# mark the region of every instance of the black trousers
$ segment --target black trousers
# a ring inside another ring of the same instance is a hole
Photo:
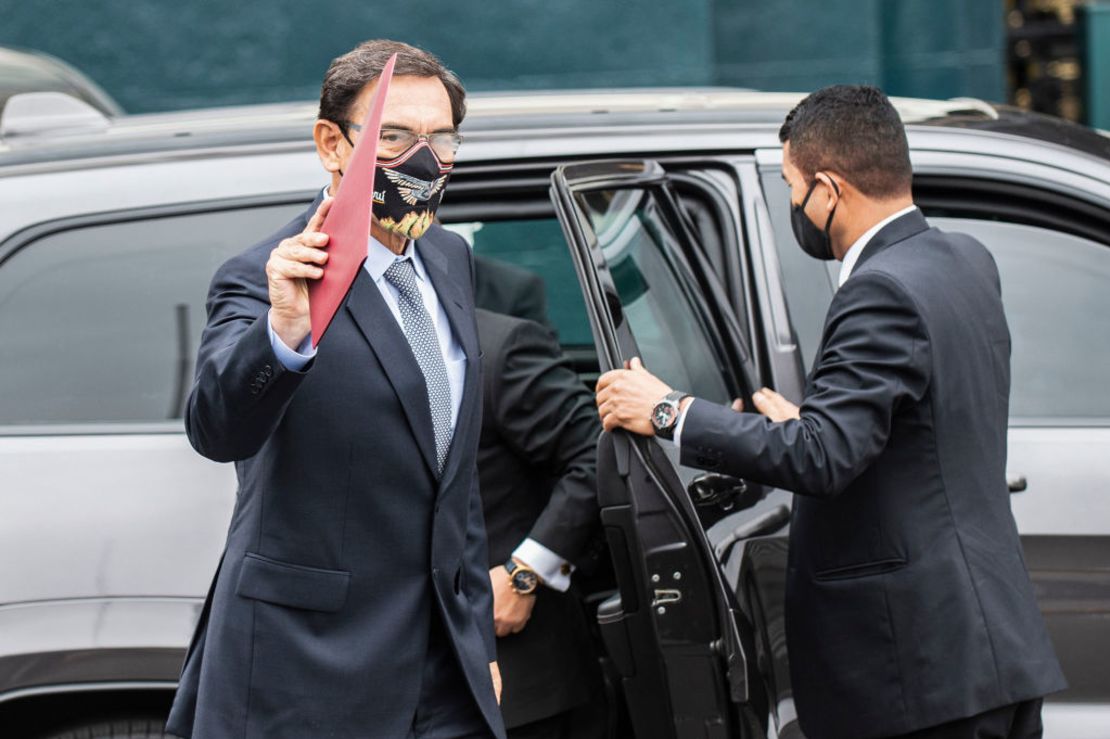
[[[890,739],[1041,739],[1043,732],[1041,713],[1043,699],[1038,698],[995,709],[970,717],[913,732]]]
[[[422,672],[422,682],[419,700],[408,739],[490,739],[492,735],[473,695],[452,648],[438,614],[433,612],[428,651]]]

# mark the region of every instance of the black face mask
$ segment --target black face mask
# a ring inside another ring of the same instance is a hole
[[[454,164],[443,164],[426,142],[420,142],[393,160],[377,160],[372,199],[372,212],[384,230],[412,239],[419,239],[432,224],[437,209],[442,199],[447,182]]]
[[[801,248],[811,257],[822,260],[834,260],[835,256],[832,250],[829,231],[836,209],[835,205],[830,213],[823,230],[815,225],[805,213],[805,207],[819,181],[815,179],[809,188],[806,195],[801,204],[791,204],[791,224],[794,235]],[[830,180],[837,195],[839,195],[839,189],[834,180]]]

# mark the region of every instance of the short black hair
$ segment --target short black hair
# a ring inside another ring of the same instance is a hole
[[[333,60],[326,73],[322,85],[318,118],[335,122],[345,134],[348,128],[348,117],[351,105],[365,87],[380,75],[392,54],[398,53],[394,74],[400,76],[437,77],[447,90],[452,110],[453,125],[457,128],[465,116],[466,111],[465,90],[459,78],[431,53],[402,42],[378,39],[363,42],[349,52]]]
[[[780,141],[790,143],[790,158],[809,184],[817,171],[831,171],[839,174],[865,195],[878,199],[889,199],[910,193],[913,175],[905,129],[897,112],[886,95],[876,87],[863,85],[834,85],[817,90],[802,100],[787,116],[779,132]]]

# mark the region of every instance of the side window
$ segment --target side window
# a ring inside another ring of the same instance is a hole
[[[509,220],[465,221],[445,224],[446,228],[462,235],[472,247],[475,255],[476,302],[479,307],[544,323],[553,329],[565,348],[589,348],[592,355],[593,340],[579,282],[568,252],[564,235],[557,219],[552,217]]]
[[[1010,409],[1013,420],[1063,418],[1110,418],[1110,395],[1106,391],[1106,368],[1110,366],[1110,344],[1106,323],[1110,312],[1110,247],[1078,236],[1029,225],[968,218],[930,217],[930,224],[947,231],[967,233],[982,242],[993,254],[1001,277],[1003,300],[1012,339],[1011,373],[1012,381]]]
[[[830,271],[830,264],[839,269],[839,262],[826,263],[812,258],[805,254],[795,241],[790,222],[790,193],[777,168],[762,169],[760,175],[766,204],[770,215],[787,307],[799,347],[800,356],[806,373],[812,368],[820,342],[825,318],[835,290],[835,272]]]
[[[20,246],[0,263],[0,425],[148,422],[180,418],[184,399],[191,385],[195,353],[205,321],[205,300],[211,276],[222,262],[280,227],[303,209],[304,205],[286,205],[141,219],[77,227],[50,233]]]
[[[624,314],[646,366],[669,384],[715,402],[726,404],[740,393],[735,379],[721,353],[722,342],[715,334],[699,293],[686,269],[677,260],[678,244],[650,191],[630,189],[586,192],[577,196],[582,210],[588,215],[620,298]]]

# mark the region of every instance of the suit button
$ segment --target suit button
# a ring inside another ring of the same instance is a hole
[[[272,377],[273,371],[271,365],[268,364],[264,366],[263,371],[267,378]]]

